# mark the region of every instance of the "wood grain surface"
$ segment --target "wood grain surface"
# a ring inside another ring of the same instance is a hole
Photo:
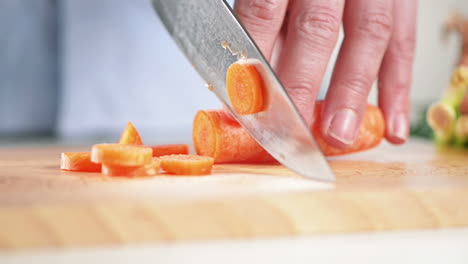
[[[196,177],[162,176],[132,179],[103,177],[99,174],[62,172],[58,169],[60,152],[83,149],[43,148],[0,149],[0,250],[21,250],[35,248],[98,246],[152,242],[162,243],[195,240],[251,238],[358,232],[372,232],[386,230],[430,229],[468,226],[468,152],[460,150],[436,149],[428,143],[415,141],[400,147],[385,145],[365,153],[331,159],[330,163],[337,176],[337,184],[326,184],[305,179],[278,165],[217,165],[212,176]]]

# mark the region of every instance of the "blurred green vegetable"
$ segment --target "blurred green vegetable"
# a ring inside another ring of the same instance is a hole
[[[427,125],[432,129],[433,137],[438,145],[447,145],[466,146],[468,141],[468,115],[461,115],[460,108],[468,88],[468,67],[459,66],[455,71],[451,79],[449,87],[441,100],[433,104],[427,109],[426,114]]]

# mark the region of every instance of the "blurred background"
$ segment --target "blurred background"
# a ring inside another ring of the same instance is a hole
[[[128,120],[133,121],[145,140],[155,142],[186,141],[190,139],[192,118],[197,110],[220,107],[219,102],[205,87],[203,82],[175,45],[155,15],[148,0],[0,0],[0,145],[63,142],[74,144],[101,141],[115,141]],[[424,106],[438,98],[447,85],[459,51],[459,42],[455,36],[446,42],[442,41],[441,28],[448,15],[455,10],[468,13],[468,0],[421,0],[418,17],[417,49],[412,92],[412,121],[418,120]],[[321,96],[326,92],[330,75],[328,73],[322,87]],[[368,100],[374,103],[376,94],[374,90]]]

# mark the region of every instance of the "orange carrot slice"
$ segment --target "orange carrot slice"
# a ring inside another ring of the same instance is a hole
[[[118,143],[121,144],[144,145],[142,141],[139,133],[132,123],[133,122],[128,122],[126,126],[121,135],[120,139]]]
[[[189,154],[189,149],[188,145],[184,144],[169,144],[171,145],[166,145],[150,146],[153,150],[153,157],[158,157],[167,155],[178,154]]]
[[[150,163],[142,166],[124,166],[112,165],[102,164],[102,174],[109,176],[133,177],[141,177],[154,176],[159,174],[160,166],[160,160],[156,159],[152,159],[154,160]]]
[[[152,149],[148,147],[141,146],[135,145],[111,144],[97,144],[92,147],[91,157],[91,161],[95,163],[100,163],[108,165],[127,166],[142,166],[151,162],[152,160]]]
[[[241,115],[247,115],[261,112],[264,108],[264,83],[262,78],[255,65],[251,63],[242,61],[239,61],[234,63],[228,68],[226,76],[226,85],[231,104],[236,112]]]
[[[161,161],[161,166],[163,170],[170,174],[181,175],[202,175],[211,174],[212,167],[214,162],[213,158],[204,156],[192,155],[168,155],[160,157]]]
[[[87,172],[101,172],[101,165],[91,162],[91,152],[66,152],[61,154],[61,162],[60,169],[70,171]]]
[[[274,160],[237,122],[229,117],[221,110],[214,110],[212,111],[199,111],[195,117],[193,128],[193,141],[197,154],[206,156],[213,157],[216,163],[259,163],[270,162]],[[320,115],[323,102],[316,102],[315,122],[311,129],[313,134],[323,153],[327,156],[341,155],[366,150],[378,145],[383,140],[385,127],[383,116],[379,108],[374,106],[368,105],[359,132],[359,137],[353,145],[346,149],[341,149],[335,148],[326,143],[320,131],[319,125],[321,121]]]

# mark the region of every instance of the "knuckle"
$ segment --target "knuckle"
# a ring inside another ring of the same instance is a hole
[[[358,23],[357,30],[365,36],[367,36],[373,40],[387,42],[390,38],[393,28],[393,21],[392,17],[390,13],[381,11],[382,12],[376,12],[364,14],[359,20]]]
[[[306,11],[304,11],[297,16],[296,21],[295,28],[299,34],[305,37],[310,39],[317,38],[327,40],[335,38],[338,34],[340,29],[341,24],[341,20],[338,13],[331,8],[323,7],[312,7]]]
[[[410,83],[408,80],[397,80],[395,84],[395,87],[393,88],[395,96],[396,95],[407,95],[409,91]]]
[[[265,22],[270,22],[276,19],[280,10],[282,0],[245,0],[242,5],[237,11],[237,14],[244,18],[248,20],[253,21],[259,20]]]
[[[369,77],[365,76],[362,74],[351,74],[347,79],[343,80],[340,86],[343,87],[346,92],[349,96],[349,98],[356,98],[361,99],[366,98],[368,97],[368,93],[372,85],[372,81]]]
[[[287,85],[287,90],[288,94],[292,97],[295,103],[299,105],[304,105],[310,103],[313,99],[315,95],[315,93],[313,89],[311,84],[305,81],[301,82],[299,82],[291,83]]]
[[[410,36],[406,37],[394,39],[389,47],[389,52],[392,56],[392,57],[405,61],[412,61],[414,57],[415,47],[416,43],[415,38],[415,36]]]
[[[405,96],[409,95],[410,88],[411,84],[411,79],[405,76],[404,78],[399,78],[391,80],[384,80],[386,81],[381,80],[380,79],[378,83],[379,89],[388,89],[389,93],[394,96]]]

